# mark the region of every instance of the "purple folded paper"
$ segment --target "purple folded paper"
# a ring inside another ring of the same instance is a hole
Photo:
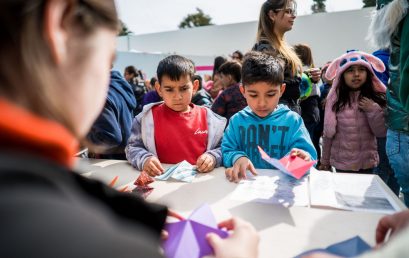
[[[185,258],[197,258],[213,254],[213,250],[206,240],[206,235],[209,233],[214,233],[218,235],[222,238],[226,238],[229,234],[225,231],[218,229],[216,221],[209,206],[206,203],[194,211],[188,219],[174,223],[167,223],[164,229],[168,231],[168,239],[163,244],[166,257]]]

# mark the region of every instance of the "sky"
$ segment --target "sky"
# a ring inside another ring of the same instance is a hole
[[[115,0],[118,10],[120,18],[135,35],[177,30],[180,22],[189,14],[196,12],[196,7],[202,9],[204,13],[208,15],[212,18],[211,22],[217,25],[245,22],[258,20],[260,8],[262,4],[266,0]],[[325,0],[326,8],[327,12],[341,11],[358,9],[362,8],[363,4],[362,0]],[[312,0],[297,0],[297,11],[299,16],[311,14],[311,10]]]

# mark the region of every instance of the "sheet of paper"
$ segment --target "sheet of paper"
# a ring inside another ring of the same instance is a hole
[[[327,206],[343,209],[357,211],[363,211],[385,213],[393,213],[400,210],[397,204],[387,193],[373,175],[348,174],[344,173],[335,173],[313,170],[311,172],[311,199],[312,205]]]
[[[274,204],[279,204],[286,207],[297,206],[308,206],[308,194],[307,179],[303,178],[300,180],[288,176],[282,173],[278,170],[257,169],[258,175],[256,176],[250,176],[248,172],[248,179],[244,180],[241,180],[237,187],[232,193],[230,197],[231,199],[241,201],[251,201]]]
[[[168,168],[162,175],[155,177],[156,179],[165,180],[169,180],[167,179],[172,178],[185,182],[192,182],[192,181],[197,173],[197,171],[196,166],[191,165],[191,164],[186,161],[183,161],[173,166]]]

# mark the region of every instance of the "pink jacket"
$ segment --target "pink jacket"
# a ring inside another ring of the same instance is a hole
[[[365,169],[374,168],[379,162],[379,158],[377,148],[376,137],[385,137],[386,133],[384,114],[383,109],[376,103],[373,104],[371,110],[367,112],[358,109],[358,102],[359,92],[351,92],[351,106],[347,106],[341,111],[337,113],[335,118],[332,109],[332,105],[326,105],[325,114],[323,138],[323,155],[321,161],[322,165],[331,165],[338,169],[358,171],[360,169]]]

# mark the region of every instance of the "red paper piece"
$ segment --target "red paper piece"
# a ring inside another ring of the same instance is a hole
[[[147,186],[153,182],[156,181],[151,177],[144,171],[142,171],[139,176],[134,183],[134,185],[139,186]]]

